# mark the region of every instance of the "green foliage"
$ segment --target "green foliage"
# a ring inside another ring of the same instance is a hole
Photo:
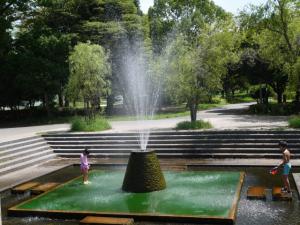
[[[108,55],[105,51],[101,46],[86,43],[81,43],[76,45],[74,49],[69,58],[70,66],[70,76],[67,91],[69,98],[74,101],[79,99],[83,99],[85,103],[85,107],[88,111],[90,104],[93,110],[100,105],[100,97],[104,97],[109,93],[110,89],[109,78],[111,74],[111,69],[110,65],[108,61]]]
[[[295,0],[283,0],[273,1],[269,0],[266,4],[256,7],[253,6],[247,10],[243,11],[240,15],[240,23],[245,35],[244,46],[253,48],[258,55],[259,60],[267,64],[268,73],[261,72],[258,76],[264,76],[268,79],[270,84],[278,96],[278,102],[280,102],[287,83],[287,77],[289,78],[291,87],[295,90],[299,87],[300,84],[298,80],[299,75],[296,64],[299,57],[299,46],[298,42],[300,18],[299,7],[299,1]]]
[[[96,131],[101,131],[111,129],[111,127],[108,121],[101,117],[88,118],[80,117],[75,117],[71,122],[71,131],[78,131],[76,132],[83,131],[89,132]]]
[[[212,125],[208,122],[206,122],[202,120],[198,120],[196,121],[191,122],[189,121],[185,121],[181,122],[176,125],[176,130],[189,130],[204,129],[208,129],[212,128]]]
[[[291,118],[288,120],[289,127],[294,128],[300,128],[300,116],[295,116]]]
[[[171,44],[166,53],[168,59],[167,64],[166,73],[168,74],[166,84],[169,95],[179,103],[187,102],[191,112],[191,119],[192,121],[196,120],[196,111],[198,104],[205,102],[221,89],[221,77],[227,72],[226,67],[228,62],[237,60],[238,59],[233,52],[235,48],[232,40],[230,41],[222,41],[223,34],[219,32],[214,32],[209,29],[203,31],[202,35],[198,38],[200,39],[196,46],[187,41],[183,36],[178,35],[177,39]]]
[[[218,22],[222,20],[226,20],[229,15],[220,7],[214,4],[214,2],[210,0],[201,0],[203,1],[195,0],[184,1],[170,0],[155,0],[153,7],[149,10],[150,30],[151,36],[153,43],[155,52],[160,52],[168,42],[168,36],[176,30],[180,33],[184,35],[186,39],[190,42],[197,42],[198,37],[201,35],[202,31],[207,25],[214,25]]]
[[[294,103],[290,103],[280,104],[268,103],[270,104],[261,104],[251,105],[249,108],[249,112],[253,114],[264,114],[277,116],[284,115],[290,115],[294,114],[297,110],[296,106]]]

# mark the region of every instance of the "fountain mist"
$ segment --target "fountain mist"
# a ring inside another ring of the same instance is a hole
[[[145,48],[138,43],[132,45],[127,44],[125,53],[123,53],[122,68],[122,73],[124,92],[125,97],[128,108],[130,112],[136,116],[137,128],[139,135],[139,142],[141,150],[145,152],[148,142],[150,133],[150,129],[146,127],[146,120],[153,119],[157,104],[159,95],[160,86],[158,80],[160,79],[154,79],[155,75],[151,69],[151,58],[150,54],[146,54]]]

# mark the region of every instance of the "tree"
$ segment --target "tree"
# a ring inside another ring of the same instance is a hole
[[[69,59],[70,67],[70,76],[68,84],[67,91],[70,99],[73,100],[83,99],[85,108],[88,116],[90,117],[95,115],[96,108],[100,103],[100,97],[105,97],[107,93],[109,93],[110,88],[109,79],[111,75],[111,67],[109,63],[109,56],[101,46],[93,44],[85,43],[80,43],[74,47],[74,51],[70,55]]]
[[[277,95],[277,99],[278,103],[282,103],[283,99],[283,94],[286,88],[288,80],[288,74],[286,74],[282,68],[274,67],[271,62],[264,59],[255,51],[247,49],[248,51],[245,50],[243,55],[242,55],[239,69],[239,73],[246,76],[250,84],[255,85],[261,85],[261,92],[265,89],[268,84],[271,87]],[[260,96],[260,103],[268,103],[267,99],[264,100],[262,94]],[[262,85],[266,86],[262,89]]]
[[[149,9],[149,13],[150,27],[151,37],[155,53],[160,53],[161,51],[166,45],[170,36],[176,36],[178,32],[184,34],[188,40],[188,41],[196,43],[199,35],[201,35],[203,28],[208,25],[212,25],[221,21],[225,19],[229,16],[222,8],[214,4],[214,2],[210,0],[191,0],[187,1],[169,0],[155,0],[153,7]]]
[[[174,42],[168,50],[168,56],[169,64],[167,81],[168,85],[169,93],[177,102],[181,103],[186,102],[190,110],[191,122],[196,121],[198,105],[202,102],[206,101],[209,96],[220,89],[220,79],[221,75],[220,71],[222,68],[216,64],[218,55],[218,52],[215,51],[216,47],[209,36],[204,37],[196,49],[192,46],[180,35]]]
[[[62,35],[55,36],[51,31],[44,31],[45,26],[36,26],[36,25],[31,28],[22,32],[20,32],[15,44],[16,54],[16,59],[18,57],[19,67],[27,69],[16,70],[17,76],[16,81],[23,94],[23,100],[32,101],[37,101],[42,100],[49,116],[51,106],[56,95],[63,92],[61,91],[67,82],[68,70],[67,56],[69,52],[69,45],[70,41],[68,36]]]
[[[25,14],[30,8],[29,5],[33,2],[30,0],[7,0],[3,1],[0,1],[0,60],[4,55],[10,49],[9,47],[11,40],[11,30],[13,29],[12,24],[14,22],[22,18]]]
[[[298,94],[295,96],[300,96],[300,81],[299,79],[300,75],[296,68],[297,62],[300,55],[299,39],[300,25],[299,1],[295,0],[269,0],[266,4],[256,7],[252,6],[249,11],[245,11],[241,13],[240,18],[241,29],[245,32],[247,38],[251,40],[252,44],[259,55],[259,57],[269,64],[270,70],[277,71],[277,80],[283,82],[281,83],[286,84],[286,76],[288,76],[291,85]],[[281,101],[280,93],[283,88],[276,88],[273,84],[274,89],[278,94],[278,101]],[[297,99],[298,103],[300,99]]]

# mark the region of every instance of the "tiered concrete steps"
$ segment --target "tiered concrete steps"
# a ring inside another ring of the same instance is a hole
[[[3,175],[7,173],[11,172],[37,164],[55,157],[56,156],[53,151],[41,136],[35,136],[33,137],[25,138],[7,142],[0,143],[0,175]]]
[[[250,131],[223,131],[189,132],[185,131],[179,132],[174,131],[168,132],[152,132],[148,144],[148,149],[156,150],[158,157],[177,158],[270,158],[281,158],[281,153],[278,147],[278,140],[286,140],[289,144],[293,158],[300,158],[300,131]],[[111,158],[116,157],[120,158],[124,157],[128,157],[131,151],[139,149],[138,137],[138,133],[63,133],[61,134],[51,134],[43,136],[54,151],[54,152],[63,157],[77,157],[85,147],[89,147],[91,153],[91,157],[106,157]]]

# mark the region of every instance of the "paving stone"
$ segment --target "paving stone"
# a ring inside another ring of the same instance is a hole
[[[59,185],[59,183],[51,182],[49,183],[42,184],[38,186],[31,189],[31,193],[34,194],[40,194],[50,190],[54,188]]]
[[[247,193],[247,198],[250,199],[261,199],[265,200],[266,198],[266,188],[261,186],[252,186],[248,188]]]
[[[41,184],[38,182],[26,182],[28,183],[22,184],[12,189],[12,193],[19,193],[17,194],[23,193],[30,190],[35,187]]]
[[[281,187],[274,187],[272,190],[272,196],[273,200],[278,201],[291,201],[292,199],[292,192],[290,193],[284,193],[281,191]]]
[[[98,224],[115,225],[130,225],[134,223],[134,220],[131,218],[122,218],[106,217],[102,217],[86,216],[82,221],[81,219],[80,224]]]

